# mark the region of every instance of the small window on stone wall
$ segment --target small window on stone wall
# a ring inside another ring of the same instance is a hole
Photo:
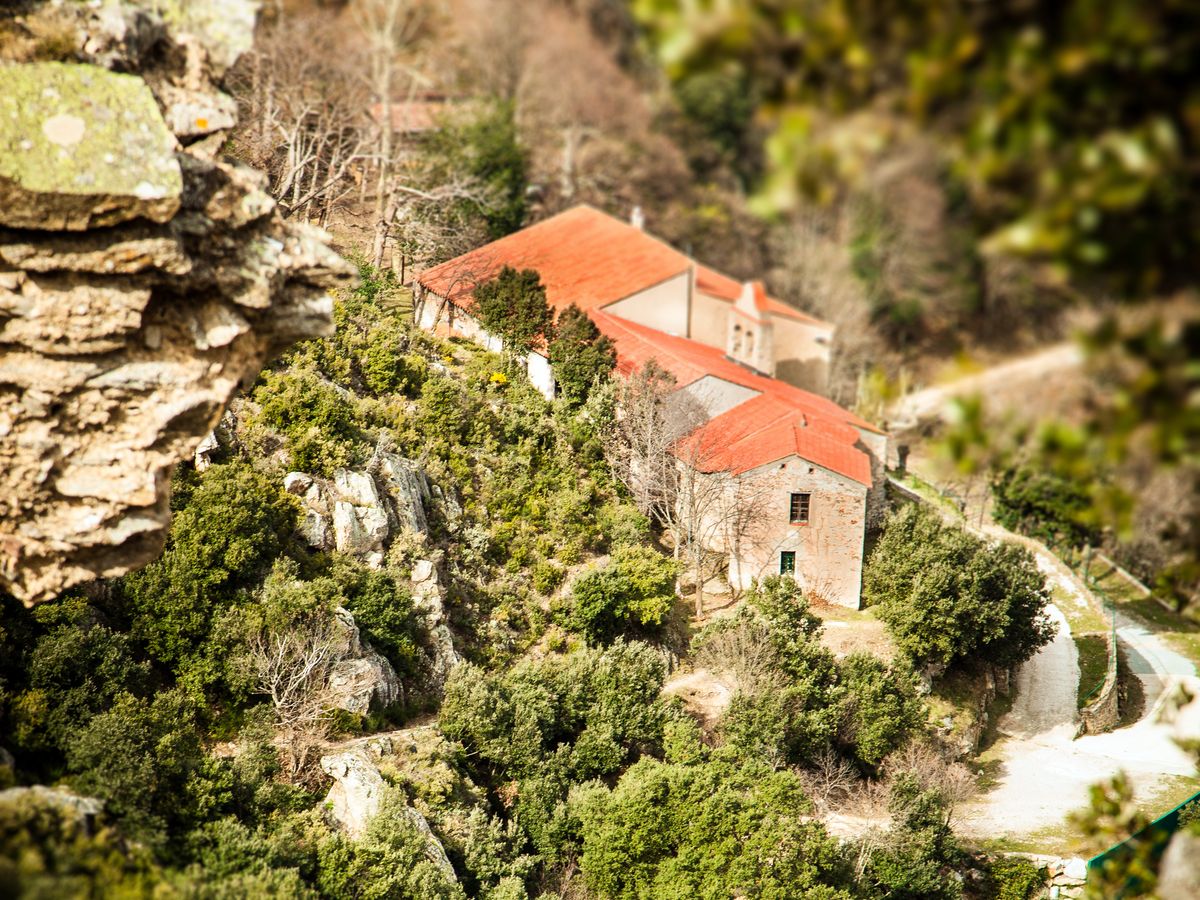
[[[805,524],[809,522],[810,501],[811,493],[793,493],[790,495],[789,518],[791,524]]]
[[[780,575],[790,574],[794,574],[795,570],[795,559],[796,555],[794,551],[783,551],[780,555]]]

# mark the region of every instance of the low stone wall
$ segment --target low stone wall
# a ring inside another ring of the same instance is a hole
[[[1113,632],[1109,631],[1106,639],[1108,655],[1108,666],[1105,680],[1100,690],[1086,707],[1080,710],[1080,720],[1076,736],[1087,734],[1097,734],[1112,730],[1119,723],[1119,689],[1117,648]]]

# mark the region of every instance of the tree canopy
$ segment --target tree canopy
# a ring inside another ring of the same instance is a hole
[[[899,648],[918,664],[944,668],[984,662],[1007,668],[1021,663],[1054,638],[1057,629],[1045,611],[1051,596],[1031,554],[1025,548],[1009,543],[987,543],[958,527],[946,524],[933,512],[918,506],[909,506],[889,516],[882,538],[871,553],[864,575],[863,596],[888,626]]]
[[[533,269],[518,270],[506,265],[494,278],[475,288],[474,296],[481,323],[488,332],[502,339],[506,355],[523,358],[541,341],[551,337],[553,319],[539,274]]]
[[[597,381],[608,376],[616,364],[616,354],[611,340],[602,334],[588,315],[573,303],[558,315],[549,349],[551,363],[556,381],[565,400],[572,406],[582,404]]]

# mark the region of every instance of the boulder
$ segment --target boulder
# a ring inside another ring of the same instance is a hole
[[[1200,836],[1186,831],[1180,831],[1174,835],[1163,857],[1160,868],[1157,895],[1163,900],[1192,900],[1200,896]]]
[[[340,499],[358,507],[382,507],[382,501],[374,480],[369,473],[357,472],[345,469],[338,469],[334,474],[334,486]]]
[[[358,658],[341,660],[333,666],[329,676],[328,686],[331,697],[330,707],[361,715],[365,715],[372,707],[383,708],[403,700],[403,689],[398,677],[388,660],[377,653],[371,651]]]
[[[392,753],[392,748],[386,739],[374,738],[356,742],[345,749],[321,757],[321,769],[335,781],[325,799],[331,817],[353,838],[358,839],[364,835],[385,798],[398,803],[402,801],[402,794],[389,790],[378,768],[379,757]],[[406,802],[401,812],[423,838],[425,856],[440,869],[449,880],[456,881],[457,876],[442,843],[433,832],[425,816]]]
[[[254,1],[143,5],[118,0],[99,3],[44,3],[22,8],[21,33],[0,47],[0,150],[0,588],[30,604],[51,598],[75,584],[128,572],[159,554],[169,525],[170,472],[180,460],[193,458],[235,392],[292,342],[332,332],[330,290],[353,280],[353,268],[331,251],[325,233],[282,217],[268,193],[265,175],[216,157],[235,106],[218,88],[223,71],[252,40]],[[77,63],[21,63],[24,37],[70,39]]]
[[[452,635],[446,622],[444,589],[441,584],[437,563],[430,559],[418,559],[413,564],[410,578],[415,608],[424,615],[429,632],[432,647],[431,680],[433,687],[438,690],[442,688],[450,672],[463,659],[455,648]]]
[[[356,748],[323,756],[320,762],[322,770],[334,780],[325,801],[331,816],[354,839],[362,836],[371,820],[377,813],[386,788],[385,783],[377,767],[364,749]]]
[[[0,790],[0,805],[32,802],[42,805],[52,805],[81,819],[86,819],[99,815],[103,810],[105,804],[99,799],[77,795],[63,788],[41,785],[25,786]]]
[[[0,68],[0,225],[26,229],[78,231],[114,225],[139,217],[163,224],[179,210],[183,184],[179,164],[174,155],[175,139],[162,118],[152,92],[140,77],[111,72],[94,65],[47,62]]]
[[[335,541],[330,518],[310,508],[304,508],[298,527],[300,534],[309,545],[318,550],[325,550],[334,549]]]
[[[390,662],[362,639],[359,628],[348,610],[340,607],[336,611],[340,640],[338,650],[340,659],[332,668],[328,679],[329,705],[334,708],[361,715],[366,714],[371,708],[382,709],[402,701],[404,696],[402,683]]]
[[[428,523],[424,505],[432,498],[428,480],[423,471],[413,462],[395,454],[382,454],[378,466],[379,477],[390,500],[396,527],[405,528],[421,535],[428,532]]]
[[[375,545],[369,538],[358,517],[354,506],[346,501],[335,501],[333,508],[333,515],[332,522],[336,549],[342,552],[353,553],[363,553],[373,549]]]

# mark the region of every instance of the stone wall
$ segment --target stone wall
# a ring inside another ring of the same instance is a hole
[[[268,192],[265,176],[218,155],[234,122],[236,103],[217,88],[226,69],[250,43],[257,3],[245,0],[165,5],[114,0],[91,3],[27,3],[1,14],[6,38],[0,48],[0,587],[28,603],[49,599],[76,583],[123,573],[157,556],[168,530],[170,471],[210,433],[233,394],[257,375],[264,363],[299,339],[328,334],[332,327],[330,289],[353,278],[353,269],[329,249],[324,232],[283,219]],[[54,47],[59,59],[41,58]]]

